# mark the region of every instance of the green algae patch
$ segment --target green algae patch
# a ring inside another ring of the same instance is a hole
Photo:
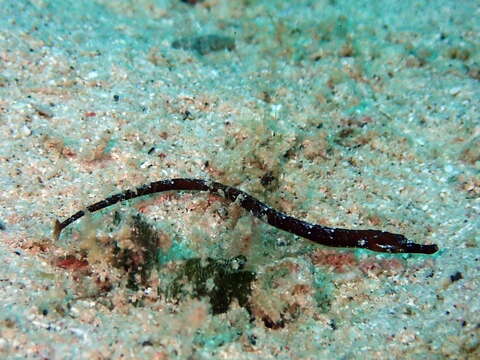
[[[230,37],[213,34],[203,36],[189,37],[181,38],[172,42],[172,47],[176,49],[181,49],[188,50],[196,52],[200,55],[205,55],[209,53],[218,51],[227,50],[231,51],[235,49],[235,40]]]
[[[193,258],[188,260],[184,263],[177,276],[169,287],[168,292],[168,297],[179,300],[188,295],[199,298],[204,297],[209,297],[212,313],[215,314],[225,313],[229,308],[232,301],[236,299],[241,307],[248,307],[252,287],[252,283],[256,277],[255,272],[244,270],[244,266],[246,262],[246,257],[239,256],[231,259],[224,260]]]
[[[128,280],[127,287],[135,290],[139,289],[139,285],[147,285],[151,272],[158,262],[159,236],[154,227],[147,222],[140,214],[133,216],[130,241],[132,246],[121,248],[117,245],[115,249],[114,266],[124,269],[128,274]]]

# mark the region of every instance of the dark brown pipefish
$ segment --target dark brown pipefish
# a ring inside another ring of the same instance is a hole
[[[438,251],[438,246],[434,244],[423,245],[412,242],[402,235],[378,230],[356,230],[328,227],[303,221],[276,210],[243,191],[217,182],[198,179],[180,178],[156,181],[139,187],[133,190],[126,190],[86,207],[89,212],[94,212],[110,206],[122,201],[131,199],[146,195],[168,191],[183,191],[187,190],[206,191],[237,203],[251,214],[272,226],[310,240],[321,245],[336,247],[363,248],[378,252],[395,253],[415,253],[432,254]],[[85,215],[85,211],[81,210],[62,222],[56,221],[53,235],[58,238],[62,230],[70,224]]]

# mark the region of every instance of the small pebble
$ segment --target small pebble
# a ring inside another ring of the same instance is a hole
[[[54,115],[52,111],[47,107],[43,105],[37,104],[32,104],[33,107],[38,114],[39,115],[46,118],[52,118]]]
[[[461,272],[457,271],[457,272],[451,275],[450,274],[450,279],[452,283],[457,281],[464,278],[463,277],[463,276]]]
[[[450,90],[450,95],[454,96],[458,95],[461,91],[462,90],[461,87],[455,87],[451,89]]]
[[[19,135],[23,137],[27,137],[31,135],[32,133],[32,131],[28,126],[24,125],[20,130]]]

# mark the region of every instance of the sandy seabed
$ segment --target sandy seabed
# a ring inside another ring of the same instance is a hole
[[[183,2],[171,0],[109,1],[2,0],[0,6],[0,359],[480,359],[480,21],[480,7],[476,1],[310,1],[212,0]],[[162,194],[125,203],[88,216],[71,225],[58,240],[52,237],[53,223],[116,192],[156,180],[178,177],[210,179],[237,187],[298,218],[333,227],[378,229],[400,233],[419,243],[436,243],[440,249],[435,255],[379,254],[365,250],[325,248],[262,224],[237,207],[211,195],[191,192]]]

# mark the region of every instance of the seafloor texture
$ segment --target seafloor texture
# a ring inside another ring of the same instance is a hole
[[[93,1],[2,0],[0,6],[0,359],[15,359],[476,359],[480,358],[480,81],[480,9],[478,1],[373,1],[139,0]],[[167,193],[124,203],[86,217],[67,228],[58,241],[52,237],[53,222],[120,190],[171,177],[207,178],[238,187],[282,211],[308,221],[336,227],[378,229],[401,233],[419,243],[437,243],[441,250],[435,255],[380,255],[369,251],[324,248],[270,227],[219,197],[200,193]]]

